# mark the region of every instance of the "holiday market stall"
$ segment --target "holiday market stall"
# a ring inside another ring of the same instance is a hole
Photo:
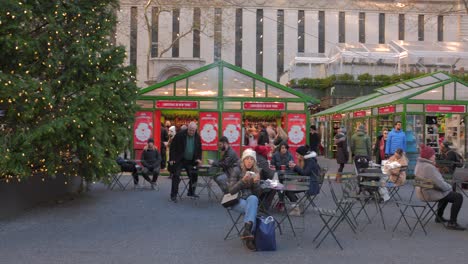
[[[414,166],[415,160],[419,151],[419,144],[423,143],[434,148],[438,154],[441,142],[445,140],[450,142],[465,158],[468,142],[465,123],[467,114],[468,94],[468,85],[456,78],[442,72],[437,72],[385,87],[376,89],[376,93],[354,99],[352,103],[348,102],[346,106],[328,110],[315,114],[315,120],[326,119],[332,121],[334,115],[340,115],[344,118],[340,121],[352,130],[347,132],[349,138],[355,131],[353,124],[360,123],[364,124],[374,143],[377,136],[386,128],[391,130],[396,121],[401,121],[406,134],[407,146],[407,154],[410,159],[410,169]],[[364,113],[368,121],[362,122]]]
[[[319,102],[316,99],[230,64],[223,61],[214,63],[164,81],[141,90],[137,103],[142,108],[135,116],[133,149],[137,158],[149,137],[154,137],[156,146],[161,146],[160,137],[161,129],[168,129],[164,126],[174,125],[179,132],[181,126],[193,121],[198,122],[198,130],[202,138],[203,160],[217,156],[217,142],[219,137],[226,136],[234,149],[240,154],[243,149],[254,146],[262,125],[266,125],[273,129],[283,128],[289,137],[290,150],[294,151],[298,146],[308,143],[309,121],[308,105]]]

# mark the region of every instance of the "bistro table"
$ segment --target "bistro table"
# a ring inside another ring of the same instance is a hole
[[[203,182],[196,183],[198,187],[202,187],[199,189],[198,194],[202,193],[202,191],[206,189],[209,199],[211,199],[213,194],[213,198],[217,201],[221,200],[220,199],[214,190],[213,185],[214,178],[217,174],[218,170],[218,168],[207,164],[202,165],[198,166],[197,171],[198,169],[198,176]]]
[[[265,181],[262,185],[262,189],[265,191],[270,191],[268,190],[274,191],[278,194],[283,194],[284,192],[301,193],[306,193],[309,189],[308,185],[303,185],[299,184],[289,183],[282,184],[277,187],[269,186]],[[294,237],[296,237],[296,234],[294,226],[290,217],[290,213],[300,206],[303,203],[307,200],[311,203],[309,196],[305,194],[299,198],[297,202],[294,203],[290,202],[291,206],[289,209],[285,209],[282,216],[278,222],[278,227],[286,220],[287,220],[291,228]]]
[[[386,230],[386,227],[383,214],[382,207],[383,209],[383,204],[380,203],[380,198],[379,188],[382,187],[386,187],[385,183],[381,183],[380,180],[376,181],[377,180],[371,180],[369,181],[362,181],[361,180],[360,185],[366,187],[367,192],[368,191],[372,194],[375,206],[377,211],[380,215],[384,230]]]

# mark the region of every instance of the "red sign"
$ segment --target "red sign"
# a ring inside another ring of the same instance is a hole
[[[289,151],[293,154],[293,158],[296,155],[294,155],[296,151],[296,150],[299,146],[306,145],[306,140],[307,136],[306,131],[306,114],[294,114],[290,113],[289,115],[288,113],[288,139]]]
[[[134,133],[134,149],[143,149],[146,144],[147,144],[147,140],[152,137],[153,133],[153,112],[138,112],[135,114]]]
[[[156,102],[156,108],[165,108],[184,109],[197,109],[198,107],[198,102],[194,101],[169,101],[161,100]]]
[[[466,106],[464,105],[426,105],[426,112],[433,112],[452,113],[465,113],[466,111]]]
[[[279,102],[245,102],[244,105],[244,109],[249,110],[285,110],[285,103]]]
[[[341,120],[342,119],[342,115],[340,114],[334,114],[332,117],[333,120]]]
[[[353,117],[355,118],[360,117],[365,117],[366,115],[366,111],[364,110],[362,111],[357,111],[353,113]]]
[[[204,150],[217,150],[218,134],[218,122],[219,116],[217,112],[200,112],[199,117],[199,133],[201,138],[202,148]]]
[[[227,137],[230,144],[232,148],[236,151],[238,155],[240,155],[241,135],[242,135],[241,130],[241,113],[233,113],[226,112],[222,113],[222,135]]]
[[[382,107],[378,108],[378,114],[385,114],[394,113],[395,111],[395,106],[389,106],[385,107]]]

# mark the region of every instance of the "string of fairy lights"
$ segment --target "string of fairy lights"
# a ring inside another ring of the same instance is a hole
[[[54,142],[47,142],[42,146],[36,145],[34,151],[40,154],[35,157],[27,157],[26,153],[20,151],[13,146],[5,147],[5,153],[3,157],[6,162],[12,161],[19,162],[25,161],[27,168],[5,171],[0,171],[0,179],[7,183],[20,182],[26,177],[39,175],[44,183],[49,176],[62,175],[67,177],[74,176],[79,176],[82,166],[89,166],[101,170],[106,169],[106,175],[112,172],[115,163],[113,159],[106,159],[103,154],[93,150],[99,146],[111,157],[117,156],[121,152],[116,148],[102,147],[102,142],[113,142],[117,140],[118,128],[112,127],[107,136],[96,139],[98,133],[95,122],[78,115],[98,103],[93,97],[85,104],[76,108],[74,114],[70,115],[71,108],[70,103],[80,98],[80,90],[71,94],[60,96],[44,94],[46,90],[52,90],[65,84],[60,79],[42,80],[31,78],[26,84],[37,89],[20,88],[17,95],[0,99],[0,105],[6,109],[2,118],[6,119],[15,106],[24,105],[31,106],[34,120],[22,111],[15,112],[15,127],[2,126],[1,134],[5,136],[20,133],[29,133],[31,127],[20,123],[26,121],[31,121],[35,126],[40,128],[46,121],[50,130],[64,126],[67,130],[78,134],[76,141],[63,146],[54,157],[49,155],[47,159],[40,155],[54,150]],[[135,76],[125,69],[118,71],[119,77],[110,77],[106,80],[101,80],[107,74],[114,74],[113,55],[126,52],[123,48],[115,48],[115,52],[107,52],[106,48],[113,46],[108,36],[97,34],[110,25],[111,19],[105,18],[103,25],[98,21],[89,21],[79,12],[73,14],[63,11],[59,5],[55,4],[55,10],[49,14],[45,14],[42,18],[36,18],[31,9],[22,2],[18,2],[18,9],[4,11],[8,20],[33,21],[39,24],[43,23],[43,34],[47,34],[47,40],[43,50],[36,50],[32,52],[32,58],[27,58],[23,61],[19,60],[9,67],[10,78],[2,83],[5,88],[15,87],[15,81],[21,81],[19,76],[30,76],[32,72],[29,68],[43,66],[44,76],[58,76],[67,70],[73,73],[74,69],[66,69],[63,61],[55,58],[57,51],[63,52],[62,48],[65,42],[74,42],[69,45],[82,45],[82,55],[88,53],[87,60],[88,67],[95,68],[95,72],[88,71],[84,73],[85,78],[95,78],[91,85],[97,85],[102,81],[112,82],[114,87],[106,88],[112,91],[106,100],[110,102],[117,99],[119,90],[123,80],[136,83]],[[131,128],[129,122],[123,118],[119,112],[108,109],[102,115],[100,120],[129,129]],[[79,23],[86,29],[76,28],[67,32],[65,27],[58,26],[51,28],[47,28],[48,23],[60,19],[66,19],[70,23]],[[12,58],[22,58],[21,53],[31,48],[25,39],[23,43],[19,42],[14,46]],[[90,11],[99,15],[104,12],[108,12],[106,4],[101,2],[100,6],[91,7]],[[84,141],[88,144],[89,149],[88,153],[78,153],[80,146]],[[0,18],[0,27],[9,26],[9,22]],[[93,50],[94,44],[104,49],[99,51]],[[6,37],[11,38],[15,37],[11,31]],[[75,80],[69,80],[68,85],[75,84]],[[74,56],[75,54],[68,54],[65,50],[65,56]],[[123,107],[128,107],[129,103],[123,103]],[[65,180],[63,184],[68,184],[70,180]],[[40,131],[45,134],[52,131]],[[90,131],[95,133],[86,133]]]

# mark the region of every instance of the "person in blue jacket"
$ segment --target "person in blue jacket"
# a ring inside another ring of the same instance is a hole
[[[388,157],[393,155],[398,148],[401,148],[405,153],[406,151],[406,136],[404,131],[402,131],[402,125],[401,121],[397,121],[394,126],[394,128],[388,135],[385,148],[385,155]]]

